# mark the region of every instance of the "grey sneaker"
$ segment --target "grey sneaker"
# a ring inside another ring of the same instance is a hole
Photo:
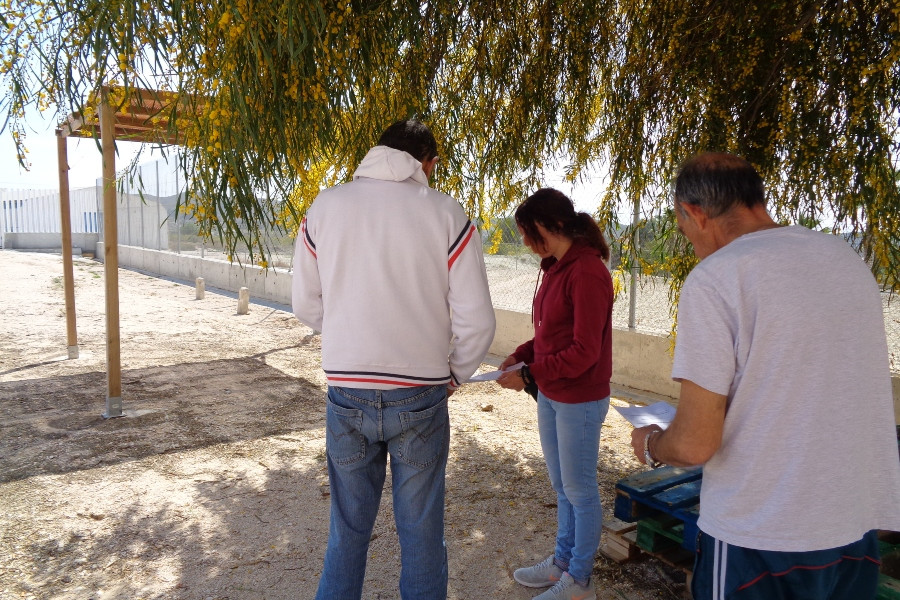
[[[513,576],[516,582],[524,586],[535,588],[552,586],[558,582],[564,571],[554,564],[554,554],[543,561],[533,566],[529,567],[520,568],[514,571]]]
[[[592,581],[589,580],[587,587],[580,586],[567,572],[564,572],[557,583],[553,587],[539,595],[533,598],[533,600],[596,600],[596,593]]]

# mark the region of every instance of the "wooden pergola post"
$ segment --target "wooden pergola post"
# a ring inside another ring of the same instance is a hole
[[[122,417],[120,336],[119,319],[117,220],[117,202],[115,170],[115,113],[109,103],[109,94],[107,89],[103,88],[101,96],[100,115],[100,126],[103,162],[103,184],[105,295],[107,342],[107,366],[108,388],[104,418]]]
[[[66,303],[70,358],[78,357],[75,339],[74,280],[72,273],[71,242],[71,223],[66,138],[70,136],[100,139],[103,159],[103,228],[106,311],[108,391],[104,418],[123,417],[122,402],[118,261],[117,191],[116,187],[115,146],[117,139],[158,144],[178,144],[179,134],[170,132],[169,121],[165,113],[175,99],[174,95],[159,91],[133,88],[125,95],[125,102],[115,108],[110,105],[110,86],[100,86],[99,119],[90,118],[79,112],[67,116],[57,129],[60,176],[60,191],[63,226],[63,255],[66,284]]]
[[[67,151],[67,141],[65,137],[57,136],[58,153],[60,210],[61,226],[61,250],[63,262],[64,289],[66,317],[68,359],[78,358],[79,354],[77,340],[73,267],[71,222]]]

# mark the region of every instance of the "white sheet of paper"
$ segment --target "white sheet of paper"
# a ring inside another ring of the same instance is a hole
[[[471,377],[467,382],[472,382],[493,381],[498,379],[502,373],[519,369],[526,364],[523,362],[519,362],[503,371],[498,370],[485,373]]]
[[[637,428],[653,424],[657,424],[664,429],[668,427],[675,415],[676,409],[668,403],[661,401],[648,406],[642,406],[614,407],[624,418]]]

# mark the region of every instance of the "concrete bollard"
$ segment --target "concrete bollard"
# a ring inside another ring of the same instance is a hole
[[[204,299],[205,295],[205,283],[203,277],[197,277],[196,280],[196,299],[199,300]]]
[[[242,315],[248,314],[249,310],[249,289],[246,287],[241,287],[239,291],[238,298],[238,305],[237,314]]]

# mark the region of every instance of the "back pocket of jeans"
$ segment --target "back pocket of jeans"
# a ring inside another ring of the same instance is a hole
[[[413,467],[426,468],[432,465],[445,451],[449,443],[449,420],[447,399],[445,397],[439,404],[419,411],[400,412],[400,419],[402,428],[399,459]]]
[[[363,412],[358,409],[344,408],[327,399],[326,420],[326,446],[329,457],[338,465],[347,465],[365,458],[365,439],[361,431],[363,416]]]

